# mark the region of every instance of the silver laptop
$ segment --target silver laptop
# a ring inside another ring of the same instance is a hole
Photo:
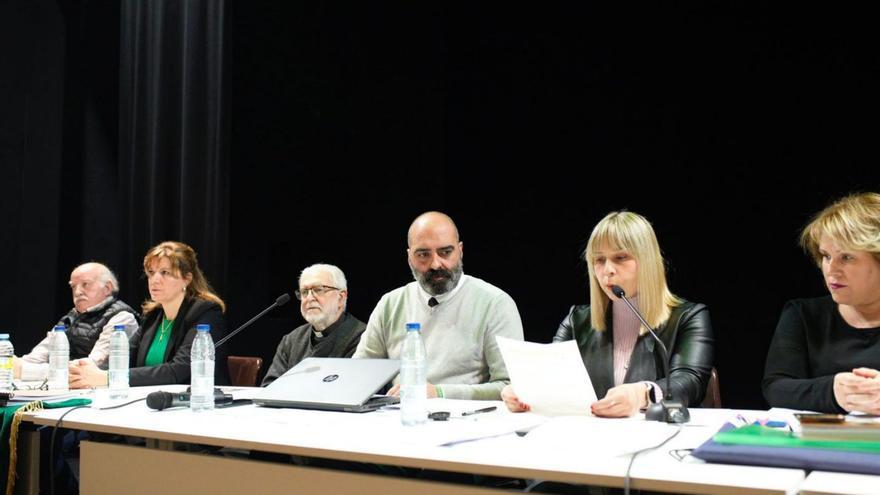
[[[313,357],[305,359],[256,394],[253,403],[263,406],[328,410],[351,412],[368,412],[387,405],[398,403],[399,398],[380,395],[373,395],[398,374],[400,366],[400,360],[379,359],[319,358]]]

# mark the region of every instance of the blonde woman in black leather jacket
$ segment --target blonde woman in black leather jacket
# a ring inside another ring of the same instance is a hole
[[[633,212],[621,211],[608,214],[593,229],[584,254],[589,269],[591,305],[573,306],[557,331],[554,342],[575,340],[599,400],[590,406],[592,414],[605,417],[624,417],[632,415],[664,396],[666,383],[663,360],[654,348],[656,343],[638,319],[612,291],[613,285],[621,288],[662,340],[670,353],[669,387],[673,397],[687,405],[699,404],[703,399],[713,364],[713,333],[708,311],[705,305],[686,301],[672,294],[667,287],[663,260],[653,228],[645,218]],[[518,399],[511,385],[502,390],[502,398],[512,412],[529,410],[529,406]]]

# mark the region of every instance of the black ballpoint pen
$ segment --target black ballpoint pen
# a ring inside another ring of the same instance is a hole
[[[490,406],[492,407],[488,407],[471,411],[463,412],[461,415],[462,417],[476,414],[494,411],[498,408],[495,406]]]

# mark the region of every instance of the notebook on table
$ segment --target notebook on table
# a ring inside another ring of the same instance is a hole
[[[768,434],[756,432],[762,427],[748,427],[738,436],[753,437],[754,442],[749,444],[721,443],[715,440],[721,435],[731,436],[736,429],[732,424],[728,423],[721,428],[718,435],[708,440],[691,453],[694,457],[710,462],[730,464],[764,466],[880,475],[880,453],[865,451],[842,450],[807,446],[801,439],[782,431],[773,431]]]
[[[253,400],[255,404],[272,407],[314,409],[350,412],[368,412],[387,405],[399,403],[399,398],[375,394],[398,374],[400,366],[400,360],[379,359],[319,358],[313,357],[303,360],[256,394]]]

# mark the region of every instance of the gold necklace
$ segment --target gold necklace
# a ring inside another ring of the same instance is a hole
[[[159,342],[163,341],[165,337],[167,332],[173,327],[174,320],[169,320],[163,317],[163,321],[160,324]]]

